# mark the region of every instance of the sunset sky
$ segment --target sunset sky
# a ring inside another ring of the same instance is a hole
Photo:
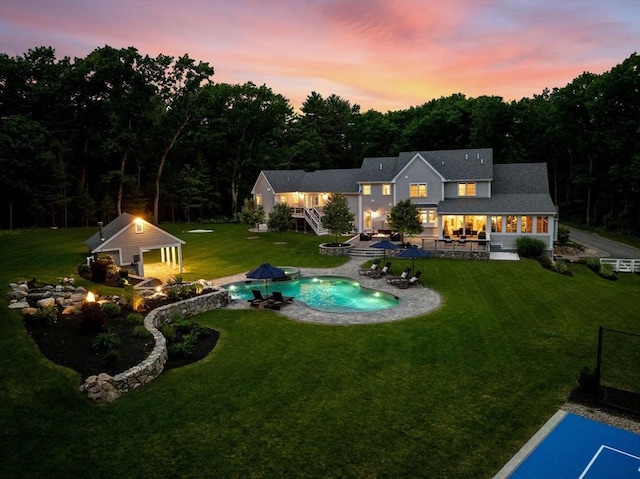
[[[325,96],[336,94],[360,106],[363,111],[373,109],[382,112],[420,105],[432,99],[461,92],[469,97],[495,95],[511,101],[541,93],[544,88],[563,87],[584,71],[599,74],[609,70],[635,52],[640,53],[640,0],[0,0],[0,52],[17,57],[37,46],[52,46],[60,56],[83,57],[99,46],[109,45],[116,48],[134,46],[142,54],[188,55],[193,59],[209,62],[215,69],[214,82],[264,84],[289,99],[296,110],[313,90]]]

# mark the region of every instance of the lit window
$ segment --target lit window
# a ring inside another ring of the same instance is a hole
[[[458,183],[458,196],[475,196],[476,192],[476,186],[475,182],[464,182],[462,183]]]
[[[537,219],[536,232],[539,233],[548,233],[548,217],[546,216],[542,217],[538,216]]]
[[[521,231],[523,233],[532,233],[533,231],[533,218],[530,216],[522,216]]]
[[[427,184],[425,183],[411,183],[410,186],[410,196],[413,197],[426,197],[427,195]]]
[[[511,216],[511,215],[506,217],[506,233],[517,233],[517,216]]]
[[[491,219],[491,232],[494,233],[501,233],[502,231],[502,216],[492,216]]]
[[[255,194],[255,205],[258,206],[263,204],[262,201],[262,194]]]
[[[371,195],[371,185],[369,184],[363,184],[362,187],[362,191],[363,195]]]
[[[137,217],[134,221],[134,229],[135,233],[143,233],[144,229],[144,224],[142,219],[138,218]]]
[[[434,224],[435,222],[436,215],[434,210],[421,210],[419,211],[420,217],[420,222],[423,224]]]
[[[391,194],[391,185],[389,184],[383,184],[382,187],[382,195],[383,195],[387,196]]]

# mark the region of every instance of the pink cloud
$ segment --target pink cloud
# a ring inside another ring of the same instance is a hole
[[[189,55],[215,66],[217,82],[266,84],[298,107],[312,90],[327,95],[336,93],[366,109],[401,109],[458,91],[470,96],[489,94],[515,99],[541,92],[544,87],[563,86],[585,70],[601,74],[640,48],[640,3],[628,0],[583,3],[570,0],[499,0],[446,2],[437,0],[307,0],[165,1],[109,0],[89,2],[38,0],[2,0],[0,20],[0,50],[14,56],[38,45],[52,45],[60,55],[84,56],[97,47],[108,44],[116,48],[134,46],[143,54]]]

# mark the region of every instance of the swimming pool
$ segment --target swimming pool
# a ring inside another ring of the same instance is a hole
[[[290,296],[312,308],[327,312],[345,313],[374,311],[392,308],[399,304],[399,299],[391,294],[362,287],[357,281],[349,278],[334,276],[318,276],[288,281],[269,282],[269,292],[279,291],[285,296]],[[223,285],[231,294],[232,299],[243,300],[253,299],[252,289],[260,290],[262,294],[266,294],[265,281],[243,281]]]

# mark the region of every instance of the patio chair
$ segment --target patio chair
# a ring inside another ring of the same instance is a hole
[[[277,292],[275,290],[272,294],[272,300],[276,303],[283,303],[281,304],[289,303],[293,303],[294,297],[290,296],[283,296],[282,292]]]
[[[269,301],[271,297],[264,297],[261,292],[262,291],[256,290],[252,290],[252,291],[254,298],[247,301],[249,302],[251,307],[258,307],[264,302]]]
[[[381,278],[382,276],[391,275],[393,274],[391,267],[392,263],[387,261],[385,265],[382,269],[373,271],[370,275],[372,278],[377,279]]]
[[[358,271],[360,275],[369,275],[371,274],[378,269],[379,265],[379,262],[374,262],[369,269],[359,269]]]
[[[399,280],[398,282],[394,283],[393,284],[399,288],[402,289],[407,289],[409,286],[422,285],[422,283],[420,279],[421,273],[421,271],[417,271],[410,279]]]
[[[409,278],[409,273],[411,272],[412,268],[410,267],[406,267],[404,271],[402,272],[400,276],[391,276],[386,278],[386,282],[390,284],[391,284],[395,281],[407,279]]]

